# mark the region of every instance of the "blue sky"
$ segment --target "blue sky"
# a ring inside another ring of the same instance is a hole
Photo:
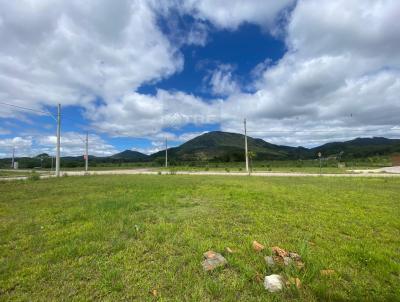
[[[8,157],[15,146],[18,155],[35,155],[42,152],[53,154],[55,145],[55,121],[43,112],[56,113],[57,102],[62,104],[62,155],[79,155],[84,152],[82,139],[88,130],[90,137],[90,153],[100,156],[108,155],[127,149],[150,153],[161,150],[166,136],[173,147],[203,132],[217,130],[242,132],[242,120],[247,117],[250,134],[278,144],[312,146],[336,140],[345,140],[360,136],[399,137],[400,89],[400,30],[393,26],[400,8],[398,1],[385,0],[373,1],[326,1],[308,0],[298,1],[224,0],[174,1],[124,0],[117,3],[106,1],[71,1],[11,2],[0,0],[0,39],[9,42],[0,46],[0,157]],[[29,111],[10,106],[5,103],[37,110]]]

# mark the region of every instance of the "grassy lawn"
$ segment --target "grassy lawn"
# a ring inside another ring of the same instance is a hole
[[[9,177],[14,177],[27,176],[31,175],[31,172],[29,171],[20,171],[4,170],[0,170],[0,177],[4,178]]]
[[[0,301],[102,300],[107,301],[326,301],[348,300],[400,301],[400,204],[400,179],[360,178],[301,178],[213,177],[166,175],[134,175],[130,176],[98,176],[7,182],[0,182]],[[285,249],[299,252],[304,257],[305,267],[302,271],[291,268],[282,271],[268,269],[263,258],[271,253],[268,249],[256,254],[250,245],[254,239],[269,247],[277,245]],[[289,288],[274,294],[267,292],[257,277],[279,271],[285,276],[299,277],[303,283],[301,289]],[[204,273],[201,266],[202,253],[210,249],[222,253],[228,261],[228,266]],[[320,276],[320,269],[332,269],[337,272],[330,276]],[[235,252],[229,255],[223,250],[228,246]],[[154,289],[158,290],[156,298],[149,293]]]
[[[319,174],[320,172],[323,174],[334,174],[353,173],[348,171],[351,168],[324,167],[320,171],[320,167],[277,167],[269,168],[261,167],[257,167],[253,169],[253,173],[262,172],[285,172],[304,173],[308,173]],[[225,172],[239,172],[246,173],[245,167],[212,167],[208,168],[202,167],[177,166],[175,167],[170,167],[166,168],[164,167],[153,170],[162,171],[179,171],[202,172],[208,171]],[[365,167],[365,169],[371,169],[371,167]],[[362,168],[356,168],[359,169],[364,169]]]

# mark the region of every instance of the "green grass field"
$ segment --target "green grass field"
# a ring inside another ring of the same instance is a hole
[[[157,175],[152,176],[134,175],[129,176],[107,176],[69,177],[31,181],[0,182],[0,301],[7,301],[100,301],[339,301],[343,300],[374,301],[400,301],[400,204],[400,178],[282,178]],[[304,258],[305,268],[301,270],[290,268],[281,271],[284,276],[301,278],[302,289],[290,288],[275,294],[267,292],[256,277],[279,271],[268,269],[263,258],[271,251],[253,252],[251,245],[253,239],[269,247],[277,245],[283,248],[299,252]],[[221,253],[228,259],[228,266],[204,273],[201,266],[202,253],[210,249]],[[336,273],[330,276],[320,276],[320,269],[334,269]],[[229,255],[223,251],[229,246],[235,252]],[[155,289],[158,293],[155,298],[150,292]]]

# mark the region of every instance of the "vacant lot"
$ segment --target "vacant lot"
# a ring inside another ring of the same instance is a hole
[[[53,300],[202,301],[358,300],[389,301],[400,300],[399,282],[400,278],[400,205],[400,179],[306,178],[208,177],[169,175],[106,176],[72,177],[35,181],[0,183],[0,300],[36,301]],[[287,269],[282,274],[302,279],[302,289],[289,288],[278,294],[267,293],[257,276],[273,273],[267,267],[263,258],[270,253],[268,249],[256,254],[251,247],[253,239],[269,247],[274,245],[299,252],[305,260],[304,270]],[[210,249],[220,252],[228,259],[228,265],[209,273],[202,271],[202,253]],[[336,272],[330,276],[320,276],[320,269],[332,269]],[[235,252],[229,255],[223,251],[228,246]],[[150,294],[155,288],[157,296]]]

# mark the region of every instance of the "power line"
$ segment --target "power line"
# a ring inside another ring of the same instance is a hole
[[[6,105],[8,106],[17,108],[30,111],[41,113],[49,115],[49,112],[43,111],[38,110],[26,107],[20,106],[15,105],[3,102],[0,102],[0,104]]]
[[[55,120],[57,120],[53,114],[47,110],[45,111],[38,110],[26,107],[15,105],[3,102],[0,102],[0,104],[1,104],[12,107],[24,110],[40,113],[47,115],[51,117]]]

